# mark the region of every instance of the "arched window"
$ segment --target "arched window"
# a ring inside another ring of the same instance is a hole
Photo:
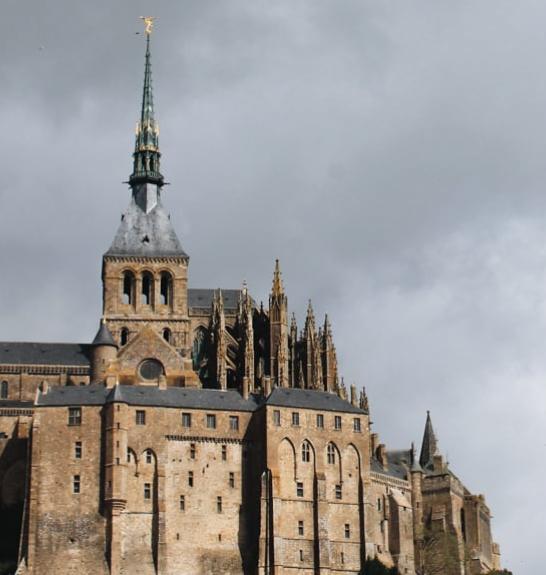
[[[163,337],[166,342],[170,343],[171,341],[172,334],[170,329],[168,328],[164,328],[162,333]]]
[[[331,442],[327,447],[327,460],[328,464],[335,464],[336,460],[336,450],[333,444]]]
[[[135,282],[133,273],[129,271],[124,271],[123,276],[122,291],[121,300],[123,304],[128,304],[130,305],[134,303],[134,284]]]
[[[160,280],[160,303],[163,305],[170,305],[172,301],[172,277],[170,273],[166,272],[162,272]]]
[[[148,272],[144,272],[142,276],[141,295],[141,304],[146,305],[151,305],[152,301],[153,279],[152,275]]]
[[[127,328],[123,328],[121,329],[120,338],[120,344],[123,346],[127,344],[129,337],[129,332]]]
[[[302,461],[305,462],[309,462],[310,460],[310,446],[309,444],[306,440],[302,445]]]
[[[3,381],[1,382],[0,393],[0,398],[3,399],[8,399],[8,396],[9,386],[7,381]]]

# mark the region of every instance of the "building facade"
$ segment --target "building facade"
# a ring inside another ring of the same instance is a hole
[[[143,97],[130,179],[131,199],[109,250],[102,256],[103,315],[95,339],[89,344],[2,342],[0,351],[0,561],[17,563],[19,573],[163,575],[235,574],[272,575],[360,574],[365,558],[374,556],[403,573],[479,574],[499,566],[499,551],[491,536],[490,513],[482,496],[470,493],[441,457],[429,415],[419,458],[413,448],[390,452],[370,430],[368,398],[353,385],[348,391],[339,376],[330,319],[317,323],[310,303],[301,331],[289,313],[279,263],[275,264],[268,307],[258,306],[246,288],[219,290],[188,288],[189,257],[184,251],[163,205],[158,130],[154,115],[149,36],[147,32]]]

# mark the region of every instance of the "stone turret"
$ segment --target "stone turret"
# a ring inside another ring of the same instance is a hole
[[[103,318],[100,323],[97,333],[92,343],[91,362],[91,383],[96,383],[103,382],[106,376],[107,370],[111,362],[116,359],[118,347],[106,323]]]

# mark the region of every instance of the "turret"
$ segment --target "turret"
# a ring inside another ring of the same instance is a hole
[[[97,333],[91,345],[91,383],[99,383],[105,380],[107,370],[111,362],[117,358],[117,345],[106,323],[103,318],[100,323]]]
[[[433,470],[435,466],[435,460],[439,455],[437,439],[433,428],[429,410],[427,412],[427,416],[421,449],[419,460],[420,466],[424,469]]]

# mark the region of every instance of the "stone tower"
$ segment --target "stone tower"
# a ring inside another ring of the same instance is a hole
[[[148,324],[182,355],[191,370],[187,286],[188,266],[189,257],[183,249],[170,221],[170,216],[163,207],[161,197],[165,179],[160,171],[159,128],[154,115],[150,46],[150,37],[148,33],[146,43],[144,84],[140,119],[137,123],[135,149],[133,156],[133,171],[128,181],[131,191],[130,204],[124,214],[112,244],[103,257],[102,277],[103,287],[103,317],[117,344],[122,348]]]

